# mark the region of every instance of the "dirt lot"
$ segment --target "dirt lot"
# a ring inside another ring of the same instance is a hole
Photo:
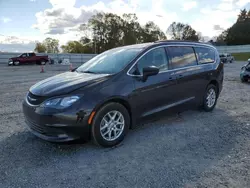
[[[30,134],[24,122],[21,106],[22,101],[29,87],[40,80],[59,73],[70,68],[66,66],[52,66],[46,67],[46,73],[41,74],[38,66],[8,67],[0,64],[0,184],[0,188],[11,187],[59,187],[110,187],[204,187],[250,187],[250,84],[241,84],[239,77],[240,69],[244,62],[225,64],[225,78],[224,87],[215,110],[211,113],[196,111],[190,111],[175,115],[169,115],[153,123],[149,123],[130,131],[123,143],[118,147],[110,149],[103,149],[90,143],[60,144],[54,144],[43,141]]]

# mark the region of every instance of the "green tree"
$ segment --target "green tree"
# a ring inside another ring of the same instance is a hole
[[[246,20],[248,17],[248,13],[246,9],[242,9],[244,10],[241,10],[240,14],[238,16],[237,22],[241,22]]]
[[[89,20],[88,24],[92,31],[93,40],[95,51],[96,53],[100,53],[106,50],[104,48],[105,41],[106,29],[104,21],[104,13],[97,13],[96,15],[92,16],[93,17]]]
[[[42,43],[38,42],[37,44],[36,42],[36,46],[34,50],[34,51],[38,53],[45,53],[46,51],[46,46]]]
[[[122,18],[119,16],[114,14],[108,13],[107,14],[103,13],[99,13],[95,15],[89,20],[88,26],[89,24],[89,28],[92,28],[93,39],[93,43],[95,47],[97,53],[99,53],[115,47],[121,46],[122,44],[122,38],[123,34],[122,27]]]
[[[228,31],[228,29],[224,31],[216,38],[216,43],[219,45],[226,45],[227,43],[227,37],[229,29]]]
[[[142,29],[142,37],[143,41],[141,42],[152,42],[160,40],[164,40],[166,39],[166,35],[162,32],[158,26],[152,22],[147,22],[145,26]]]
[[[123,45],[129,45],[138,43],[142,42],[141,34],[142,30],[142,29],[138,21],[136,14],[123,14],[122,19],[122,28],[123,34],[122,41]]]
[[[159,40],[166,39],[165,34],[161,31],[159,27],[152,22],[148,22],[144,27],[139,24],[137,16],[134,14],[124,14],[120,16],[110,13],[99,13],[91,17],[86,27],[83,23],[80,30],[82,31],[91,29],[92,33],[92,41],[94,50],[98,53],[102,52],[115,47],[145,42],[151,42]]]
[[[238,22],[234,24],[230,29],[229,27],[228,33],[226,39],[227,44],[230,45],[239,45],[250,44],[250,23],[249,21],[245,21],[243,22]]]
[[[91,42],[91,39],[90,39],[86,37],[81,37],[79,42],[83,44],[87,44]]]
[[[200,36],[199,35],[190,25],[186,24],[173,22],[169,27],[167,31],[167,32],[171,35],[172,39],[177,40],[187,40],[198,41],[200,40]]]
[[[76,41],[68,41],[66,45],[62,45],[61,47],[64,53],[84,53],[84,48],[82,44],[80,42]]]
[[[82,44],[81,42],[77,41],[68,41],[66,45],[62,45],[61,47],[63,52],[66,53],[93,53],[92,48],[91,46]]]
[[[250,44],[250,23],[249,10],[247,13],[246,9],[243,9],[238,16],[237,22],[231,27],[228,30],[226,37],[226,43],[229,45],[239,45]]]
[[[59,53],[59,40],[50,38],[46,38],[43,42],[43,44],[46,48],[46,52],[49,53]]]
[[[224,44],[231,45],[239,45],[250,44],[250,11],[245,10],[247,9],[242,9],[244,10],[241,10],[239,15],[238,16],[236,23],[235,23],[229,28],[221,33],[217,38],[217,44],[219,44],[226,45]]]

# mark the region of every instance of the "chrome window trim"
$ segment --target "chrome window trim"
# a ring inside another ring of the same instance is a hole
[[[137,63],[141,58],[151,51],[155,49],[161,48],[172,47],[193,47],[191,48],[199,47],[211,49],[215,50],[214,51],[214,57],[215,61],[213,63],[199,64],[191,66],[168,70],[159,72],[159,74],[173,71],[185,69],[190,68],[202,66],[215,64],[216,62],[216,55],[215,51],[216,49],[212,46],[204,44],[193,44],[187,43],[185,44],[173,44],[163,45],[157,46],[148,50],[141,55],[129,69],[127,72],[127,75],[133,77],[141,77],[144,75],[134,75],[129,73],[132,69]],[[195,50],[194,52],[195,56],[196,56]],[[198,61],[197,63],[199,63]]]

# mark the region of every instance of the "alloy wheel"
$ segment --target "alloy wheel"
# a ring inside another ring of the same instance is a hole
[[[124,122],[124,117],[121,112],[115,110],[107,113],[102,119],[100,127],[100,131],[102,138],[108,141],[113,141],[120,137],[124,129],[125,121]]]
[[[211,108],[215,105],[216,99],[216,90],[215,92],[214,88],[210,88],[207,94],[206,103],[209,108]]]

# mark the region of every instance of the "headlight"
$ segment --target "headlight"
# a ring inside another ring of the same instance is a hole
[[[41,107],[47,107],[59,109],[62,109],[70,106],[78,100],[79,100],[80,97],[78,96],[69,96],[71,97],[58,98],[47,100],[41,104]]]

